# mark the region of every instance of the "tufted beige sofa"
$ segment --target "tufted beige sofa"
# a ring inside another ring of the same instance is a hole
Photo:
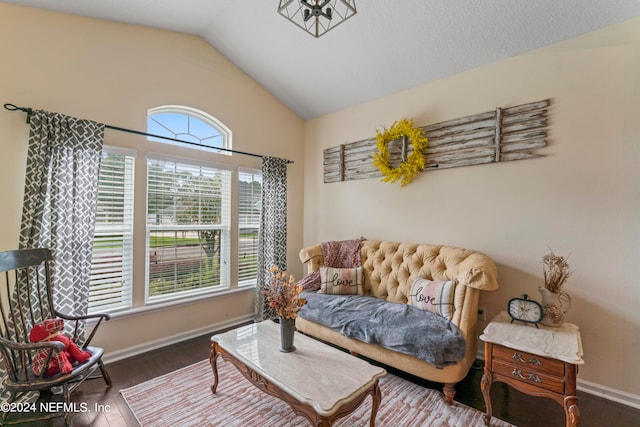
[[[352,352],[433,382],[444,383],[444,393],[448,404],[453,401],[455,394],[455,384],[466,376],[475,360],[478,342],[477,324],[479,292],[483,290],[495,290],[498,286],[496,265],[488,256],[476,251],[440,245],[396,243],[364,240],[361,249],[361,260],[364,273],[364,293],[392,302],[407,303],[413,278],[419,277],[439,281],[458,279],[459,283],[455,293],[455,310],[452,320],[464,336],[467,344],[465,357],[459,363],[439,369],[421,359],[357,340],[348,338],[329,328],[297,316],[296,327],[301,332],[336,345]],[[299,254],[301,261],[307,264],[308,272],[317,271],[324,262],[321,245],[303,248]]]

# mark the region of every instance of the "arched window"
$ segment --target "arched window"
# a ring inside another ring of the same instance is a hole
[[[160,138],[149,137],[150,140],[193,148],[197,148],[227,154],[231,153],[217,148],[231,149],[231,130],[214,117],[204,112],[190,107],[173,105],[165,105],[148,110],[147,132],[152,134],[187,142],[186,143]]]

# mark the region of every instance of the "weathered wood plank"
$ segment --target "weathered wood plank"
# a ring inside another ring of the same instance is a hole
[[[493,146],[495,138],[492,133],[488,136],[483,138],[479,138],[471,139],[455,143],[443,145],[441,146],[431,147],[427,149],[427,153],[439,153],[446,152],[455,151],[466,148],[470,148],[484,146]]]
[[[324,160],[323,158],[323,166],[326,167],[334,167],[338,168],[339,166],[339,160],[338,158],[334,159],[328,158],[330,159],[325,158]]]
[[[367,162],[363,164],[355,164],[351,163],[346,165],[345,171],[349,172],[356,171],[358,171],[379,170],[373,166],[372,162]]]
[[[363,179],[375,177],[382,177],[382,174],[376,169],[377,170],[365,171],[350,171],[348,175],[347,176],[348,180]]]
[[[462,159],[479,156],[488,156],[492,155],[495,156],[495,147],[479,147],[481,148],[465,149],[454,152],[439,154],[432,154],[428,153],[424,156],[426,160],[436,163],[445,162],[454,160],[458,159]]]
[[[511,107],[503,108],[503,112],[508,115],[518,113],[535,110],[546,108],[550,106],[550,99],[546,99],[541,101],[529,103]]]
[[[370,168],[366,170],[352,170],[348,173],[353,176],[366,175],[371,175],[382,176],[381,172],[376,168]]]
[[[547,130],[534,130],[532,131],[523,131],[523,132],[506,135],[503,136],[503,144],[507,144],[509,143],[516,142],[529,139],[546,138],[547,136]]]
[[[501,145],[501,153],[515,152],[516,151],[537,149],[542,148],[546,146],[546,141],[543,139],[533,139],[535,140],[530,140],[508,144]]]
[[[529,130],[539,128],[547,128],[547,119],[540,119],[538,120],[534,120],[526,122],[521,122],[515,123],[505,126],[503,126],[502,130],[505,135],[525,130]]]
[[[535,110],[516,114],[507,115],[503,113],[502,118],[503,124],[509,124],[521,122],[525,122],[531,120],[535,120],[545,118],[547,117],[547,110]]]
[[[368,138],[370,139],[366,139],[346,144],[344,145],[347,146],[349,150],[350,149],[355,149],[359,147],[371,147],[371,146],[375,147],[376,143],[376,139],[374,138]]]
[[[338,165],[337,164],[339,161],[339,155],[325,156],[327,155],[323,156],[323,164],[328,165],[329,163]]]
[[[442,169],[505,161],[543,157],[530,151],[547,146],[546,139],[548,135],[548,108],[552,102],[549,99],[495,110],[420,127],[425,131],[428,141],[428,148],[424,155],[427,168]],[[373,166],[373,158],[376,151],[376,138],[365,139],[328,148],[323,150],[323,177],[325,182],[382,177],[380,171]],[[392,165],[400,165],[402,152],[401,140],[389,142],[390,161]],[[412,152],[412,146],[408,145],[407,156]]]
[[[442,138],[436,138],[428,139],[428,145],[427,150],[432,149],[443,145],[475,140],[483,138],[489,137],[493,138],[495,134],[495,128],[489,128],[487,129],[479,129],[472,132],[461,134],[450,135],[446,137]]]
[[[429,133],[445,127],[453,127],[464,124],[479,121],[485,120],[494,117],[495,113],[494,111],[488,111],[490,112],[481,113],[473,115],[441,122],[421,127],[425,132]]]
[[[492,156],[488,156],[477,158],[468,159],[455,161],[444,163],[439,163],[437,169],[445,169],[459,167],[463,167],[477,165],[481,164],[494,163],[495,160],[493,154]]]
[[[429,131],[425,131],[427,138],[438,138],[449,135],[474,131],[480,129],[493,128],[495,125],[495,118],[485,120],[470,122],[450,127],[442,128],[437,130]]]
[[[516,152],[512,153],[506,153],[502,156],[506,159],[503,161],[509,161],[520,160],[536,158],[544,157],[544,155],[537,154],[530,152]]]
[[[359,145],[357,146],[353,146],[345,145],[345,153],[350,156],[353,155],[357,155],[360,153],[368,153],[374,151],[376,151],[376,144],[372,144],[368,146]]]

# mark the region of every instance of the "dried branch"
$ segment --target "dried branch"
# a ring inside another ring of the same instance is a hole
[[[268,271],[274,274],[269,283],[262,292],[266,297],[270,306],[274,308],[280,318],[287,319],[295,319],[300,308],[307,303],[306,299],[299,296],[303,289],[302,286],[295,284],[295,278],[290,274],[285,271],[280,272],[278,267],[274,264]]]
[[[551,249],[549,253],[542,257],[543,270],[544,276],[545,288],[554,293],[558,293],[561,292],[562,287],[566,281],[571,275],[573,273],[565,257],[555,255]]]

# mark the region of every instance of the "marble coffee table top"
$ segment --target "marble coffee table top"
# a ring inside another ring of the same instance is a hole
[[[295,351],[288,353],[280,352],[280,326],[272,321],[268,320],[238,328],[225,333],[214,335],[211,339],[219,344],[222,348],[299,401],[313,407],[318,414],[326,416],[332,415],[342,405],[359,395],[386,374],[386,370],[297,332],[295,334]]]

